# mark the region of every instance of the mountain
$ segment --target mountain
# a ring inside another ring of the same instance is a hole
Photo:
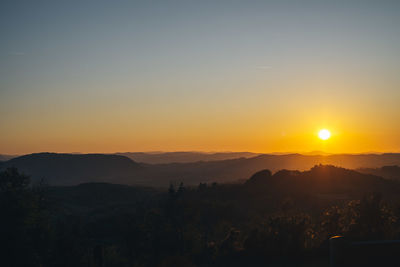
[[[0,162],[2,161],[6,161],[11,159],[17,157],[16,155],[10,155],[0,154]]]
[[[263,154],[255,158],[255,161],[261,162],[269,167],[266,167],[274,171],[281,169],[290,169],[303,170],[308,169],[317,164],[332,165],[338,166],[350,169],[367,168],[376,168],[388,165],[400,165],[400,153],[386,153],[384,154],[343,154],[321,155],[306,155],[298,154],[276,155]]]
[[[319,159],[320,163],[325,164],[330,164],[343,167],[352,169],[365,168],[378,168],[387,165],[400,165],[400,153],[385,153],[381,154],[335,154],[323,156],[313,156],[317,159]]]
[[[324,155],[303,155],[297,154],[277,155],[265,154],[249,158],[238,158],[225,160],[203,161],[183,163],[149,164],[136,162],[122,155],[106,154],[70,154],[38,153],[15,158],[0,164],[0,169],[14,166],[27,174],[32,175],[34,182],[44,177],[50,185],[71,185],[89,182],[104,182],[134,185],[156,186],[167,187],[171,182],[176,184],[182,182],[186,185],[197,185],[201,183],[234,183],[243,182],[253,174],[261,170],[266,169],[276,172],[283,169],[305,171],[318,164],[339,166],[348,169],[371,168],[380,168],[386,165],[400,165],[400,154]],[[384,176],[382,173],[375,174]]]
[[[394,165],[392,166],[384,166],[380,168],[361,168],[356,171],[358,171],[364,173],[372,174],[377,175],[388,179],[399,180],[400,182],[400,166]]]
[[[258,191],[269,191],[275,193],[287,192],[328,194],[359,193],[361,194],[369,192],[399,192],[400,184],[389,181],[377,176],[369,174],[364,174],[356,171],[329,165],[316,165],[309,170],[301,172],[297,171],[281,170],[272,175],[270,171],[266,170],[261,171],[255,174],[248,179],[245,184],[248,188],[252,188]]]
[[[295,169],[308,169],[317,164],[330,164],[353,169],[365,167],[372,168],[376,168],[388,165],[400,165],[400,153],[368,154],[329,154],[319,151],[315,151],[304,154],[262,154],[247,152],[206,153],[198,152],[169,152],[161,153],[157,152],[153,153],[138,152],[132,153],[119,153],[119,155],[126,156],[137,162],[141,162],[151,164],[188,163],[195,163],[201,161],[207,162],[212,161],[218,161],[242,159],[256,159],[253,161],[264,161],[263,164],[274,165],[268,167],[277,170],[284,168]]]
[[[309,155],[293,154],[279,155],[263,154],[258,156],[250,158],[242,158],[218,161],[199,162],[146,165],[147,170],[145,175],[150,175],[146,178],[154,184],[165,185],[170,182],[178,182],[182,181],[186,184],[195,185],[201,182],[212,182],[229,183],[243,181],[256,172],[264,169],[268,169],[274,172],[284,169],[295,170],[307,170],[318,164],[331,165],[343,167],[349,169],[355,169],[368,166],[375,167],[380,167],[386,164],[396,163],[400,164],[400,154],[373,154],[363,155],[365,154],[355,155],[346,154],[340,155]]]
[[[152,164],[157,164],[180,163],[186,163],[204,161],[215,161],[232,159],[241,158],[247,158],[254,157],[261,154],[257,153],[247,152],[223,152],[215,153],[193,152],[131,152],[127,152],[125,153],[115,153],[118,155],[122,155],[127,157],[137,162]]]
[[[51,185],[71,185],[90,182],[130,183],[133,174],[141,169],[139,164],[126,157],[115,155],[91,154],[67,154],[45,153],[37,153],[14,158],[1,164],[2,169],[9,167],[16,167],[22,172],[30,176],[34,182],[44,179]]]

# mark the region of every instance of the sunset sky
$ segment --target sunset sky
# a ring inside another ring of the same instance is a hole
[[[304,152],[318,150],[334,153],[400,152],[400,1],[281,1],[88,1],[14,1],[1,1],[0,11],[0,154],[19,154],[45,151],[64,152],[171,151],[179,150],[280,152]],[[333,136],[325,141],[318,139],[318,131],[323,128],[329,129]]]

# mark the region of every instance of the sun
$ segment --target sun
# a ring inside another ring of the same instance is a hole
[[[321,129],[318,134],[318,137],[323,140],[326,140],[330,138],[331,136],[331,134],[329,130],[325,129]]]

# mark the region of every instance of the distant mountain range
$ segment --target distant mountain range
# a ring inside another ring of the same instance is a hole
[[[170,163],[156,164],[138,163],[125,156],[105,154],[71,154],[40,153],[17,157],[2,163],[0,168],[16,167],[23,172],[32,176],[32,179],[36,181],[43,178],[51,185],[73,185],[88,182],[104,182],[134,185],[161,186],[168,186],[171,182],[176,183],[183,182],[187,185],[197,185],[201,182],[235,183],[246,179],[260,170],[268,169],[274,172],[284,169],[295,170],[307,170],[319,164],[340,166],[349,169],[367,168],[372,169],[390,165],[400,165],[400,154],[370,154],[350,155],[346,154],[340,155],[302,155],[298,154],[276,155],[264,154],[248,158],[244,157],[232,159],[181,163]],[[177,158],[182,157],[181,151],[172,155]],[[381,173],[368,172],[386,177]],[[239,152],[238,156],[245,156]]]
[[[400,167],[396,165],[392,166],[384,166],[380,168],[361,168],[356,170],[362,173],[365,173],[372,174],[383,177],[388,179],[399,180],[400,182]]]
[[[204,161],[212,161],[233,159],[240,158],[247,158],[254,157],[261,154],[257,153],[247,152],[220,152],[216,153],[194,152],[128,152],[124,153],[115,153],[118,155],[122,155],[127,157],[137,162],[152,164],[184,163]]]
[[[387,154],[355,155],[328,155],[324,156],[318,155],[302,155],[298,154],[274,155],[263,154],[252,158],[243,158],[217,161],[186,163],[160,164],[154,165],[144,165],[148,174],[152,174],[147,178],[155,184],[162,184],[166,181],[183,181],[189,184],[197,184],[200,182],[213,182],[213,181],[226,183],[235,182],[246,179],[256,172],[264,169],[268,169],[274,172],[284,169],[295,170],[306,170],[311,168],[316,165],[321,164],[338,166],[350,169],[355,169],[367,166],[375,168],[387,165],[400,165],[400,154]]]

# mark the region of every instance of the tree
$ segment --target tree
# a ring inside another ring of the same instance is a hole
[[[0,221],[0,235],[2,239],[0,243],[0,256],[3,262],[7,266],[39,266],[42,261],[44,256],[41,252],[43,248],[44,229],[43,224],[41,196],[34,188],[30,186],[30,178],[27,176],[18,172],[17,168],[9,168],[0,173],[0,211],[2,218]]]

